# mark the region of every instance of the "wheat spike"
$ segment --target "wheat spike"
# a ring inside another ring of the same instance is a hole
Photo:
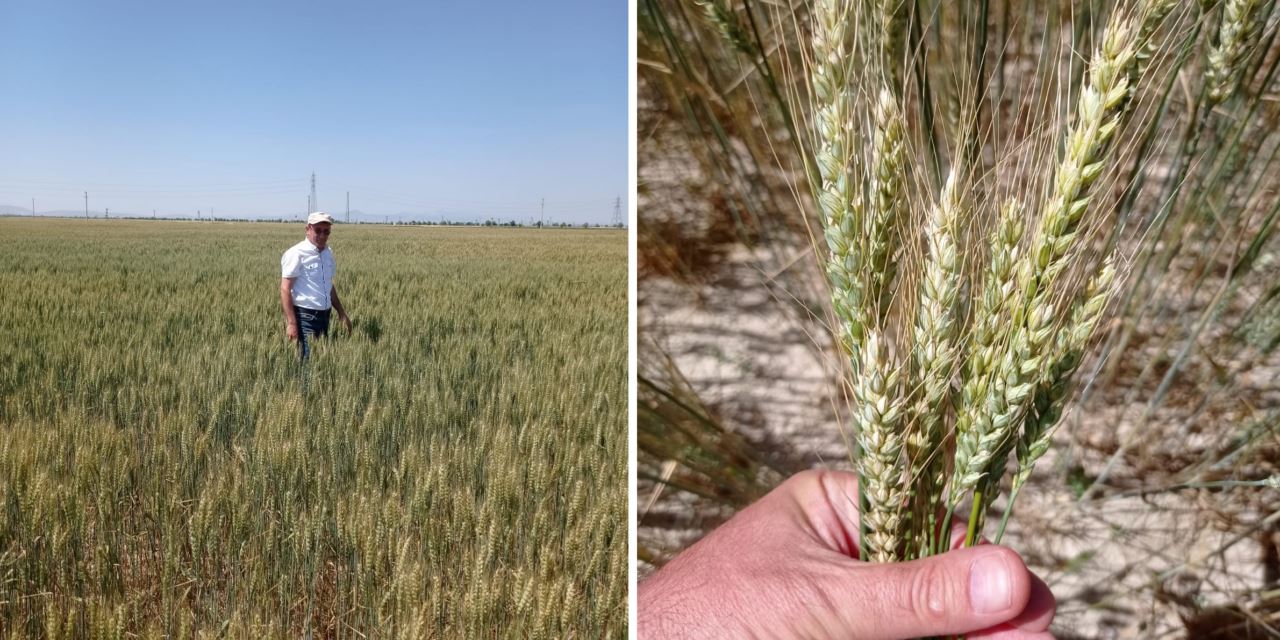
[[[1135,61],[1130,75],[1129,98],[1132,99],[1138,83],[1146,73],[1157,50],[1157,42],[1154,36],[1155,32],[1177,3],[1177,0],[1152,0],[1143,10],[1137,38],[1137,44],[1135,52]]]
[[[877,329],[868,330],[866,345],[862,352],[863,361],[854,385],[854,392],[858,405],[856,415],[857,435],[861,452],[859,467],[866,484],[864,489],[868,504],[866,513],[868,559],[877,562],[890,562],[900,559],[898,552],[905,492],[903,477],[902,437],[900,430],[902,407],[900,380],[897,369],[891,361],[885,340]]]
[[[939,201],[931,208],[925,234],[928,253],[923,266],[912,336],[912,401],[909,420],[908,449],[911,481],[933,502],[940,484],[926,468],[940,461],[936,453],[941,447],[950,406],[949,392],[957,361],[958,338],[960,331],[957,304],[961,282],[961,266],[958,254],[959,221],[964,214],[958,172],[953,167],[943,188]],[[916,507],[912,517],[921,518],[925,515],[922,509]]]
[[[1017,446],[1017,458],[1018,468],[1013,478],[1012,492],[1016,493],[1026,482],[1035,464],[1047,450],[1054,427],[1060,417],[1064,402],[1070,390],[1070,382],[1082,360],[1088,342],[1096,328],[1112,292],[1112,285],[1115,275],[1114,259],[1109,257],[1099,273],[1091,279],[1081,299],[1077,302],[1067,323],[1057,334],[1054,361],[1038,383],[1032,405],[1027,414]]]
[[[839,0],[822,0],[816,5],[812,44],[815,58],[811,73],[815,102],[815,117],[818,141],[815,157],[822,183],[818,193],[825,238],[829,251],[826,270],[832,289],[833,308],[841,324],[840,341],[856,364],[864,332],[864,293],[858,235],[863,221],[857,184],[852,175],[854,140],[852,119],[853,99],[848,80],[849,62],[846,28],[850,16],[849,5]]]
[[[1055,171],[1052,194],[1045,204],[1031,251],[1019,262],[1018,283],[1023,302],[1014,307],[1012,317],[1015,328],[1006,349],[993,371],[982,401],[964,406],[957,419],[957,444],[950,502],[952,507],[988,473],[999,470],[991,467],[1012,444],[1011,435],[1029,402],[1038,376],[1050,354],[1055,316],[1051,286],[1071,263],[1067,253],[1077,245],[1081,220],[1090,206],[1091,188],[1106,167],[1108,151],[1129,97],[1129,77],[1135,57],[1137,31],[1131,22],[1132,14],[1118,11],[1112,15],[1103,34],[1101,47],[1092,54],[1088,82],[1082,89],[1077,106],[1075,122],[1068,133],[1066,151]]]
[[[885,86],[879,93],[874,115],[873,154],[873,208],[867,212],[863,234],[865,241],[863,268],[866,272],[865,280],[868,284],[866,303],[875,305],[875,309],[866,313],[868,318],[874,316],[877,321],[883,322],[889,308],[893,293],[890,287],[896,278],[897,268],[896,255],[898,228],[905,215],[906,201],[906,158],[903,117],[893,93]]]
[[[1224,5],[1223,15],[1216,42],[1209,51],[1206,78],[1210,106],[1220,104],[1236,91],[1245,61],[1261,32],[1264,20],[1261,11],[1265,4],[1262,0],[1227,0]]]
[[[739,21],[730,6],[723,0],[697,0],[697,4],[703,7],[706,17],[728,43],[745,55],[754,57],[760,53],[756,44]]]

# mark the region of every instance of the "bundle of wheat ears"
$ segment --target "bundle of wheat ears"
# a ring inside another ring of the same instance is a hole
[[[1132,116],[1139,84],[1162,55],[1161,24],[1175,12],[1208,10],[1167,0],[1138,0],[1113,7],[1086,61],[1073,105],[1054,118],[1042,149],[1013,161],[1024,183],[1012,185],[987,167],[1001,167],[1002,158],[979,160],[989,147],[984,141],[982,55],[962,68],[956,102],[943,108],[942,143],[937,142],[927,86],[918,85],[911,4],[893,0],[877,4],[845,0],[818,0],[812,9],[806,67],[812,106],[810,159],[816,170],[815,191],[825,242],[818,242],[830,286],[839,342],[848,357],[854,461],[860,480],[862,557],[882,563],[917,558],[948,550],[953,526],[967,516],[967,545],[983,536],[985,514],[1006,488],[1009,496],[993,539],[1000,540],[1014,501],[1049,445],[1079,366],[1124,270],[1123,248],[1108,238],[1120,223],[1104,196],[1118,181],[1114,164]],[[1204,79],[1210,104],[1230,97],[1263,2],[1227,1]],[[1002,483],[1011,458],[1015,462],[1009,483]]]

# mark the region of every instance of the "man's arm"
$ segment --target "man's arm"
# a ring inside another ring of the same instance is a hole
[[[344,309],[336,290],[336,286],[331,285],[330,298],[332,306],[338,313],[338,318],[348,333],[352,333],[352,324]]]
[[[281,302],[286,322],[286,335],[290,341],[296,341],[298,338],[298,330],[296,313],[293,301],[292,290],[295,278],[282,277],[280,287]]]

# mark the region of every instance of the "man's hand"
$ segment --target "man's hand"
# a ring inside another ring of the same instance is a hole
[[[346,331],[348,336],[352,335],[353,330],[353,326],[351,321],[348,316],[344,313],[339,313],[339,320],[341,324],[342,324]]]
[[[1028,571],[1019,556],[1008,548],[990,545],[962,548],[921,560],[886,565],[858,561],[858,525],[856,475],[847,472],[809,471],[797,475],[725,523],[638,586],[639,632],[641,639],[722,637],[880,639],[966,634],[968,638],[1051,639],[1048,628],[1057,606],[1047,586]],[[963,527],[958,528],[955,546],[963,543]]]
[[[290,342],[296,342],[299,337],[299,332],[297,324],[294,322],[286,322],[286,333],[287,337]]]

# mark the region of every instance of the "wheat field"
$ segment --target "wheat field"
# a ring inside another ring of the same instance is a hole
[[[618,231],[553,231],[335,225],[336,285],[355,324],[353,335],[318,342],[303,379],[295,348],[285,341],[278,293],[280,253],[303,236],[303,224],[64,220],[0,218],[0,610],[0,637],[323,637],[620,637],[626,631],[626,236]]]

